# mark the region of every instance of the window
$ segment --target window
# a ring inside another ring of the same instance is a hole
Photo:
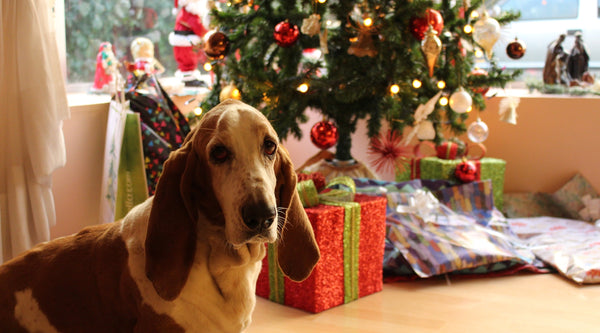
[[[510,0],[506,1],[502,1],[498,4],[502,10],[508,10],[518,11],[522,14],[520,20],[524,21],[531,20],[547,20],[558,19],[577,18],[578,14],[579,2],[578,0]]]
[[[155,57],[160,61],[167,71],[172,73],[176,67],[171,46],[168,41],[168,34],[172,31],[175,19],[172,12],[174,4],[173,0],[62,0],[64,5],[65,41],[67,58],[66,67],[68,83],[93,82],[96,65],[96,58],[101,42],[111,42],[116,58],[122,63],[126,61],[132,61],[130,46],[131,42],[137,37],[148,37],[154,44]]]

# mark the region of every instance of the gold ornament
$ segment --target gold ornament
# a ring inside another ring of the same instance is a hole
[[[500,36],[500,26],[498,22],[493,18],[489,16],[487,12],[484,11],[479,20],[474,24],[473,29],[473,39],[483,48],[488,59],[491,59],[492,55],[492,51],[493,47],[499,38]]]
[[[219,98],[220,102],[221,102],[227,99],[232,99],[241,100],[241,96],[240,92],[234,84],[230,84],[224,87],[223,87],[220,93]]]
[[[320,18],[321,18],[319,14],[312,14],[307,18],[303,19],[301,28],[301,32],[306,35],[311,36],[311,37],[320,33]]]
[[[426,60],[429,71],[429,77],[432,77],[435,65],[442,48],[441,40],[437,37],[437,33],[430,24],[421,43],[421,49]]]
[[[361,30],[356,40],[357,41],[353,41],[347,52],[351,55],[354,55],[358,57],[363,57],[365,56],[374,57],[377,55],[377,51],[374,45],[371,32]]]

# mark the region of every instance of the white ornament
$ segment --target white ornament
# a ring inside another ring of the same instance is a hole
[[[488,13],[484,11],[480,19],[474,24],[473,29],[473,39],[483,48],[488,59],[491,59],[492,55],[492,51],[493,47],[498,40],[500,36],[500,25],[494,18],[490,17]]]
[[[408,145],[411,141],[414,136],[420,131],[421,123],[425,122],[427,117],[434,111],[435,105],[440,97],[443,91],[439,91],[439,92],[424,104],[420,104],[415,111],[415,115],[414,116],[415,122],[413,125],[413,130],[406,136],[402,142],[403,145]],[[426,127],[422,131],[423,136],[431,136],[429,131],[429,134]],[[434,131],[434,138],[435,136],[435,129]],[[432,123],[430,127],[433,127]]]
[[[424,120],[418,125],[417,132],[417,138],[421,140],[432,140],[435,138],[436,132],[432,122],[428,120]]]
[[[516,109],[520,102],[520,98],[511,96],[509,96],[502,99],[499,104],[499,110],[500,120],[511,124],[516,125],[517,123],[517,114]]]
[[[470,95],[461,87],[450,96],[449,103],[451,109],[455,112],[459,113],[463,113],[468,112],[472,105],[472,99]]]
[[[487,124],[483,122],[479,117],[476,121],[469,125],[468,129],[467,130],[468,137],[472,142],[476,143],[480,143],[486,140],[488,136],[489,132]]]

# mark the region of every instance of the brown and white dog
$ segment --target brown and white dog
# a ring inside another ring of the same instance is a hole
[[[265,252],[264,242],[277,242],[277,258],[282,271],[293,280],[302,280],[308,276],[320,257],[312,229],[296,193],[296,176],[288,154],[280,145],[277,135],[265,117],[255,109],[238,101],[227,100],[208,112],[197,127],[188,135],[182,147],[171,154],[165,165],[154,196],[137,206],[121,221],[87,228],[77,234],[45,243],[0,266],[0,332],[239,332],[248,327],[255,304],[255,286]]]

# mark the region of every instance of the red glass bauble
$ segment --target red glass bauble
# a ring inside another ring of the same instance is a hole
[[[476,68],[470,72],[470,75],[475,76],[483,76],[487,77],[488,76],[488,72],[482,69]],[[489,87],[481,86],[477,87],[475,87],[471,88],[471,90],[476,93],[481,93],[479,94],[484,95],[489,91]]]
[[[442,30],[444,27],[444,21],[442,16],[439,11],[429,8],[423,15],[419,17],[413,17],[410,19],[409,26],[410,30],[414,37],[420,41],[424,39],[427,30],[429,25],[436,31],[438,36],[440,35]]]
[[[290,47],[298,40],[300,32],[298,26],[292,24],[287,21],[282,21],[276,25],[274,31],[273,35],[276,42],[279,46],[284,47]]]
[[[230,42],[228,38],[224,33],[220,32],[213,32],[208,38],[208,39],[204,45],[204,51],[208,57],[215,59],[221,59],[225,57],[229,50],[230,46]]]
[[[462,182],[467,183],[475,181],[478,177],[478,169],[476,163],[473,161],[468,160],[464,160],[464,161],[458,164],[455,170],[455,176]]]
[[[520,40],[516,38],[515,39],[515,40],[508,44],[506,50],[507,55],[512,59],[516,60],[521,58],[525,55],[526,48],[525,44]]]
[[[322,149],[326,149],[330,148],[336,144],[339,136],[337,128],[333,122],[329,121],[322,121],[315,124],[311,129],[310,136],[311,140],[318,148]]]

